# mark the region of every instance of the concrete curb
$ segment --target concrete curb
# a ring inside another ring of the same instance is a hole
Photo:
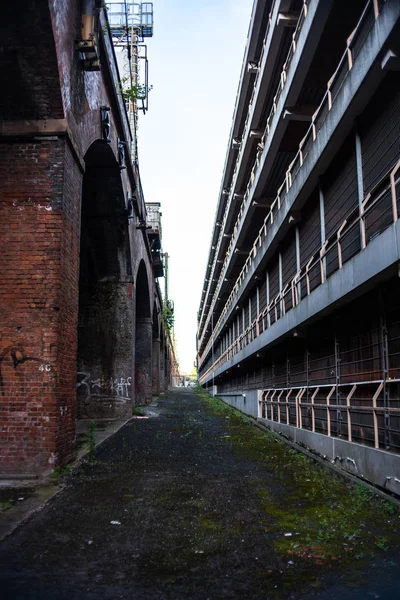
[[[393,495],[384,491],[365,480],[358,477],[348,472],[341,469],[321,456],[300,445],[293,442],[284,436],[273,431],[267,425],[255,420],[254,418],[241,411],[240,412],[248,419],[250,424],[262,431],[270,433],[277,439],[282,441],[295,450],[304,454],[311,459],[332,471],[343,478],[350,481],[355,485],[361,485],[370,490],[375,494],[386,500],[395,503],[400,509],[400,500]]]

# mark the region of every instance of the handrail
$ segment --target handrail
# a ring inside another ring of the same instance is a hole
[[[342,241],[357,225],[361,223],[361,237],[365,242],[365,246],[361,245],[361,250],[365,248],[368,243],[365,233],[365,220],[378,204],[386,198],[390,190],[391,198],[396,197],[396,187],[399,183],[400,179],[396,179],[396,175],[400,170],[400,160],[394,166],[367,195],[360,207],[352,210],[346,218],[322,245],[319,251],[315,252],[304,266],[286,283],[284,287],[257,316],[252,322],[261,321],[263,325],[260,327],[258,335],[273,325],[271,321],[271,313],[275,318],[274,322],[285,316],[286,312],[303,300],[297,296],[296,304],[292,303],[292,307],[287,307],[287,297],[292,295],[292,289],[302,285],[302,281],[306,280],[306,293],[304,297],[309,296],[312,292],[310,284],[310,271],[319,265],[321,272],[321,286],[326,280],[326,268],[324,264],[328,252],[337,248],[339,269],[343,268],[343,261],[341,245]],[[228,360],[227,353],[239,340],[240,344],[247,333],[248,327],[217,360],[200,378],[205,379],[210,369],[215,369]],[[206,356],[211,346],[215,341],[215,334],[214,341],[209,342],[201,356],[199,362]],[[398,220],[397,203],[395,211],[392,205],[392,224]],[[277,305],[282,307],[281,314],[278,315]],[[267,327],[263,324],[266,315]],[[232,352],[230,358],[238,352]]]
[[[245,144],[242,142],[236,161],[231,183],[230,188],[230,195],[227,201],[214,254],[214,260],[210,271],[211,275],[207,288],[199,323],[199,330],[204,329],[199,342],[200,347],[207,327],[211,314],[218,296],[221,279],[221,275],[218,280],[205,323],[202,329],[202,324],[205,313],[206,304],[205,303],[210,291],[212,280],[212,274],[214,273],[220,247],[222,242],[224,230],[235,190],[237,168],[241,162]],[[283,67],[278,88],[273,100],[273,104],[261,142],[261,146],[264,148],[266,138],[270,129],[269,124],[276,112],[277,102],[285,84],[287,78],[286,74],[296,49],[296,41],[300,34],[301,29],[308,11],[306,2],[310,3],[311,0],[304,0],[303,6],[301,11],[299,17],[286,60]],[[235,226],[239,223],[239,218],[243,215],[259,163],[262,152],[261,149],[257,154],[242,203],[240,207]],[[249,103],[247,117],[245,123],[242,139],[247,141],[249,133],[248,128],[252,103],[257,85],[259,76],[259,69],[258,71],[255,80],[251,99]],[[271,24],[271,19],[269,19],[261,54],[258,65],[261,65],[266,42],[269,32]],[[232,247],[233,235],[231,241],[228,247],[226,254],[228,256]],[[226,259],[221,270],[221,274],[224,270]]]
[[[312,136],[312,142],[315,141],[317,134],[317,122],[328,99],[328,111],[332,109],[332,96],[330,91],[336,80],[345,61],[347,61],[349,71],[354,67],[354,61],[349,59],[351,52],[351,48],[355,41],[368,12],[372,7],[374,11],[375,17],[379,16],[379,9],[377,14],[374,0],[368,0],[368,1],[352,34],[347,41],[346,48],[335,72],[329,80],[327,85],[327,89],[319,106],[312,117],[312,121],[310,126],[305,135],[300,142],[298,151],[287,171],[285,179],[278,191],[277,196],[272,205],[269,212],[265,218],[262,226],[256,239],[255,245],[264,232],[264,239],[267,234],[267,225],[269,220],[273,222],[274,210],[278,204],[278,211],[281,205],[280,199],[280,195],[285,184],[288,192],[301,168],[305,157],[303,156],[302,149],[308,136]],[[248,184],[238,215],[234,228],[230,243],[226,252],[225,258],[210,306],[209,313],[203,328],[199,341],[199,348],[201,348],[206,333],[207,325],[219,294],[223,278],[224,280],[227,265],[230,261],[231,250],[235,244],[240,222],[245,209],[250,192],[251,185]],[[226,303],[213,331],[217,331],[233,302],[236,295],[235,289],[238,290],[243,271],[243,268]],[[291,169],[298,158],[300,161],[300,167],[295,176],[292,176]],[[209,347],[210,339],[202,353],[203,357]],[[269,122],[267,119],[267,124],[265,132],[268,136],[269,128]],[[255,162],[252,173],[254,179]]]
[[[352,413],[363,413],[371,417],[370,422],[364,421],[363,428],[371,431],[370,441],[376,449],[386,446],[386,442],[380,434],[381,427],[377,416],[382,414],[400,416],[400,408],[383,405],[382,396],[382,391],[385,385],[398,384],[398,380],[379,379],[372,381],[350,381],[345,383],[322,386],[317,383],[313,383],[285,386],[263,387],[258,394],[258,417],[274,420],[274,414],[277,414],[278,422],[315,432],[317,419],[316,410],[319,410],[319,420],[327,424],[323,428],[325,434],[329,437],[336,437],[346,435],[348,441],[353,441],[353,426],[357,426],[352,417]],[[332,433],[332,419],[331,414],[337,414],[338,409],[346,415],[346,432],[341,431],[339,427]],[[332,394],[339,389],[343,390],[342,402],[331,403]],[[354,396],[359,387],[369,390],[367,399],[364,391],[361,397]],[[381,405],[378,406],[378,397],[381,397]],[[322,416],[321,412],[325,410],[325,417]]]
[[[272,21],[271,16],[276,4],[279,0],[274,0],[270,10],[267,26],[263,41],[260,55],[258,63],[261,66],[265,50],[267,38],[271,27]],[[258,81],[260,71],[258,68],[256,75],[251,96],[248,107],[247,114],[243,131],[247,132],[248,123],[252,105]],[[223,224],[221,228],[220,235],[217,241],[217,252],[215,252],[215,256],[217,256],[222,235],[223,228],[226,223],[228,209],[231,203],[231,198],[229,197],[227,201],[222,219]],[[232,177],[232,181],[234,180],[239,162],[238,163],[239,155],[235,162],[234,171]],[[205,303],[202,309],[199,326],[200,328],[204,313]],[[234,187],[231,182],[230,188],[232,195],[234,192]],[[207,290],[204,303],[206,299],[209,291],[209,286],[207,286]],[[215,266],[213,263],[212,273]],[[244,67],[244,63],[242,64],[242,71]],[[236,96],[235,107],[237,102],[237,98]]]

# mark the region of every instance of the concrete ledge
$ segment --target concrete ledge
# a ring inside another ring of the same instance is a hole
[[[383,475],[384,472],[400,473],[400,456],[391,453],[317,433],[252,415],[247,406],[243,409],[229,402],[226,398],[240,397],[242,392],[235,393],[217,394],[220,399],[249,417],[249,422],[262,431],[268,431],[282,438],[286,444],[306,455],[337,474],[357,484],[373,487],[375,493],[387,500],[389,495],[400,507],[400,479],[394,475]],[[246,391],[246,396],[258,398],[258,390]]]
[[[400,259],[400,219],[368,244],[366,248],[357,254],[340,269],[327,278],[326,282],[312,291],[310,295],[302,299],[298,305],[290,310],[282,317],[231,358],[215,370],[214,377],[235,366],[253,354],[279,341],[279,339],[288,334],[297,327],[307,324],[311,320],[317,320],[330,311],[340,302],[345,303],[365,292],[365,286],[372,287],[377,281],[391,276],[390,268],[394,268]],[[205,379],[200,378],[202,386],[212,379],[212,374]]]
[[[354,120],[366,106],[385,74],[377,58],[400,19],[400,4],[393,2],[387,4],[365,41],[353,69],[348,74],[318,134],[317,138],[312,145],[299,172],[274,219],[274,223],[268,231],[268,240],[264,242],[241,285],[234,302],[214,335],[219,336],[224,325],[231,317],[236,305],[247,292],[248,285],[260,265],[265,263],[275,249],[274,244],[279,236],[283,235],[289,212],[300,208],[314,188],[330,162],[332,156],[339,151],[342,143],[354,125]],[[240,235],[253,199],[275,136],[271,134],[263,152],[262,161],[258,169],[252,189],[240,225],[235,244],[231,250],[231,255],[224,271],[224,278],[227,273],[235,247],[240,244]],[[279,99],[277,113],[281,114],[287,100],[284,92]],[[298,53],[290,67],[290,71],[298,66],[297,62],[302,56]],[[207,358],[210,351],[202,359],[202,365]]]
[[[396,495],[400,497],[400,456],[386,451],[359,444],[338,438],[330,437],[321,434],[258,417],[257,421],[272,431],[284,436],[301,448],[304,447],[315,452],[323,458],[328,460],[340,470],[362,479]]]
[[[258,414],[258,392],[253,390],[251,391],[242,392],[220,393],[216,393],[215,395],[227,404],[240,411],[246,414],[248,414],[256,418]]]

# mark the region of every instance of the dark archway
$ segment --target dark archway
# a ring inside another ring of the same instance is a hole
[[[131,414],[132,400],[132,358],[133,328],[132,281],[128,231],[124,197],[119,167],[109,145],[98,140],[89,149],[85,157],[86,171],[83,179],[80,260],[78,342],[78,415],[85,418],[121,418]]]
[[[159,315],[159,311],[156,304],[154,302],[153,311],[152,338],[152,391],[153,395],[158,395],[160,392],[161,383],[160,385],[160,338]]]
[[[135,321],[136,325],[135,332],[135,405],[142,405],[151,402],[152,394],[152,319],[150,305],[150,300],[149,287],[146,267],[143,259],[139,266],[137,275],[135,288],[136,292],[136,317]]]
[[[160,342],[160,392],[165,391],[167,387],[166,381],[166,377],[165,354],[165,333],[161,323]]]

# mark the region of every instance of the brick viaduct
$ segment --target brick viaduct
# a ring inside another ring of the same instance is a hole
[[[161,295],[153,270],[152,252],[145,226],[145,208],[136,165],[130,159],[131,134],[125,106],[120,93],[118,69],[104,10],[94,2],[94,40],[101,70],[91,71],[76,48],[81,35],[82,9],[79,0],[32,0],[22,4],[5,2],[0,28],[0,62],[2,89],[0,100],[0,233],[1,237],[0,336],[0,473],[45,473],[74,457],[76,418],[125,418],[132,414],[132,405],[144,404],[168,384],[171,350],[161,320]]]

